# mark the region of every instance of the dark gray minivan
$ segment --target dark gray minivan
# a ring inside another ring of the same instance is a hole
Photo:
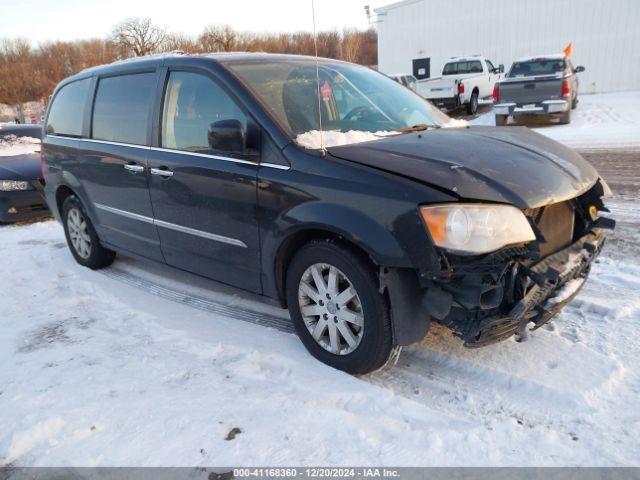
[[[375,370],[397,357],[401,346],[421,340],[433,320],[445,325],[469,347],[485,346],[546,323],[579,292],[613,222],[599,216],[607,186],[592,167],[578,153],[525,128],[467,127],[454,122],[416,94],[372,69],[338,61],[297,56],[260,54],[170,55],[141,58],[89,69],[62,81],[55,91],[47,113],[43,149],[46,200],[63,225],[71,252],[78,263],[93,269],[109,266],[118,252],[163,263],[277,300],[289,310],[298,335],[312,355],[332,366],[358,375]]]

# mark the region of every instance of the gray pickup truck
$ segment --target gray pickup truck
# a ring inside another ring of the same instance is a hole
[[[571,110],[577,107],[579,82],[576,74],[584,71],[584,67],[580,66],[574,68],[569,58],[562,54],[526,58],[515,61],[511,67],[505,79],[495,86],[493,92],[495,119],[496,125],[507,125],[509,116],[516,117],[524,115],[550,115],[559,118],[559,124],[569,124],[571,117]]]

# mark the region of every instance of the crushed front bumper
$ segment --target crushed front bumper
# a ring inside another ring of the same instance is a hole
[[[534,265],[527,268],[521,274],[535,279],[522,299],[512,306],[507,314],[496,314],[476,321],[459,323],[458,326],[466,323],[467,327],[456,332],[463,340],[466,347],[482,347],[505,339],[526,328],[529,323],[534,323],[533,329],[539,328],[551,319],[578,294],[586,279],[592,263],[598,256],[605,242],[605,235],[602,229],[596,228],[568,247],[546,257]]]

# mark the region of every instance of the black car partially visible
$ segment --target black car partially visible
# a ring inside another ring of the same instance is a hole
[[[42,193],[42,188],[40,154],[40,143],[42,135],[42,127],[38,125],[0,125],[0,223],[9,223],[41,217],[50,214]]]

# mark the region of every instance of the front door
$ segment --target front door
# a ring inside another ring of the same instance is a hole
[[[249,118],[219,84],[206,74],[192,71],[169,71],[167,78],[160,118],[160,144],[151,149],[149,161],[150,173],[150,193],[155,219],[165,260],[170,265],[254,292],[261,292],[259,234],[257,216],[256,186],[259,155],[257,150],[249,151],[243,146],[228,145],[227,149],[213,148],[210,140],[212,124],[222,121],[234,121],[247,133],[250,123]]]
[[[79,141],[79,162],[76,170],[87,197],[97,219],[96,226],[101,238],[108,243],[126,251],[156,260],[163,260],[149,196],[147,162],[149,153],[148,140],[148,122],[157,82],[156,70],[148,72],[99,78],[93,106],[91,137]]]

